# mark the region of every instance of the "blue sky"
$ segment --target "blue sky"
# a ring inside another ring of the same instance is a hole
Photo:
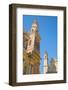
[[[33,21],[36,19],[38,20],[39,27],[38,30],[41,38],[40,45],[40,53],[42,54],[40,54],[42,59],[43,57],[44,59],[44,56],[45,50],[48,54],[48,61],[49,63],[52,57],[57,58],[57,16],[37,16],[33,15],[35,16],[31,15],[25,15],[23,16],[24,22],[23,26],[25,30],[25,31],[29,32]],[[44,60],[43,59],[39,62],[41,63],[40,66],[40,72],[43,73],[43,66]]]

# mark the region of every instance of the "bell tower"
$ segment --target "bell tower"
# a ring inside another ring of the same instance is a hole
[[[48,72],[48,56],[47,52],[45,52],[44,57],[44,74]]]
[[[40,72],[40,36],[38,30],[38,23],[37,19],[33,21],[32,25],[30,30],[32,30],[28,33],[29,35],[29,37],[27,47],[26,53],[27,53],[30,66],[29,64],[30,67],[31,65],[31,71],[30,69],[32,75],[33,74],[39,74]]]
[[[34,38],[34,50],[41,52],[40,51],[40,37],[38,29],[38,22],[36,18],[33,22],[31,30],[32,34],[33,32]]]
[[[25,38],[27,38],[26,50],[24,54],[24,61],[26,61],[27,65],[26,63],[26,66],[24,66],[24,73],[27,74],[27,73],[30,74],[40,74],[40,36],[38,30],[38,23],[37,19],[35,19],[32,24],[31,27],[30,31],[31,29],[31,31],[27,33],[26,31],[26,35]],[[26,62],[24,62],[24,63],[25,63]],[[26,69],[26,67],[27,67],[27,68]]]

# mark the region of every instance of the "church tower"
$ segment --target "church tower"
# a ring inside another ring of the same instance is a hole
[[[48,56],[47,52],[45,52],[44,57],[44,74],[48,72]]]
[[[38,21],[36,20],[33,21],[30,31],[31,30],[28,34],[29,34],[29,37],[27,47],[26,52],[28,56],[28,60],[30,68],[28,71],[30,72],[28,73],[35,74],[39,74],[40,72],[40,38],[38,30]]]

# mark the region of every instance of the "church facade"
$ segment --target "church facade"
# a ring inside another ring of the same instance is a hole
[[[25,32],[24,30],[23,35],[23,74],[40,74],[40,38],[38,30],[38,24],[37,20],[34,20],[32,24],[32,26],[30,32]]]

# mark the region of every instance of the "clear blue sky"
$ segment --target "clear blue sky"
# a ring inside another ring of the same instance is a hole
[[[39,26],[38,30],[41,38],[40,45],[40,51],[41,55],[40,53],[41,57],[41,58],[45,58],[44,57],[45,50],[48,54],[48,61],[49,63],[52,57],[57,58],[57,16],[37,16],[33,15],[35,16],[31,15],[25,15],[23,16],[24,22],[24,26],[23,24],[25,31],[29,32],[32,24],[33,20],[37,19],[38,21]],[[40,66],[40,72],[43,73],[43,66],[44,60],[43,59],[39,62],[41,63]]]

